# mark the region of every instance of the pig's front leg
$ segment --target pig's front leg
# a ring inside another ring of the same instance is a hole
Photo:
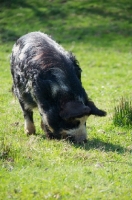
[[[24,103],[23,103],[19,101],[22,109],[25,121],[24,124],[24,129],[26,134],[28,135],[35,134],[35,128],[33,118],[33,111],[29,110],[30,109],[25,109]]]

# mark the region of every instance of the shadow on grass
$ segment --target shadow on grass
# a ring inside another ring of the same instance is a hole
[[[120,154],[122,154],[129,151],[130,152],[129,150],[123,147],[122,146],[107,142],[102,141],[99,139],[95,138],[93,139],[88,141],[86,144],[82,145],[75,145],[77,144],[73,145],[77,148],[81,148],[79,147],[83,148],[83,149],[88,151],[92,149],[101,151],[110,152],[116,152]]]
[[[113,2],[103,1],[100,2],[96,0],[92,3],[91,2],[87,2],[84,0],[80,1],[77,5],[75,0],[71,3],[67,3],[67,1],[58,1],[54,0],[53,2],[49,0],[42,2],[41,0],[35,1],[30,2],[30,1],[12,0],[5,0],[1,2],[1,9],[9,8],[7,9],[9,9],[21,7],[22,8],[30,8],[34,11],[35,17],[39,17],[39,21],[44,19],[40,17],[44,17],[47,16],[47,21],[48,17],[52,17],[56,18],[56,16],[59,17],[66,17],[72,10],[73,14],[75,11],[77,15],[82,14],[83,16],[91,14],[94,15],[99,15],[105,18],[110,17],[114,20],[126,20],[129,22],[131,22],[132,17],[130,13],[132,13],[132,7],[131,0],[127,0],[127,3],[122,1],[123,2],[118,3],[118,0],[116,0],[113,5]],[[44,11],[38,9],[44,7],[48,8]],[[110,10],[106,9],[104,9],[108,7],[110,8]],[[112,11],[116,9],[117,11],[115,12]],[[127,9],[127,12],[123,12],[124,10],[126,11]],[[33,4],[31,3],[34,2]]]
[[[68,140],[67,141],[68,143],[72,145],[76,148],[81,148],[87,151],[91,150],[92,149],[101,151],[110,152],[116,152],[120,154],[124,154],[126,152],[130,152],[131,154],[131,150],[129,150],[119,145],[113,144],[114,143],[105,142],[97,138],[95,138],[91,140],[86,141],[88,142],[81,145],[82,144],[76,144]],[[45,137],[47,136],[43,135],[40,136],[40,134],[36,134],[38,135],[43,139],[46,140],[47,138]],[[48,139],[49,140],[54,140],[52,139]],[[57,141],[59,141],[58,139]],[[66,141],[65,139],[64,141]]]
[[[58,42],[84,41],[88,40],[90,42],[94,45],[97,45],[97,41],[93,42],[94,39],[101,40],[98,45],[109,45],[102,42],[109,34],[108,41],[114,40],[114,37],[120,35],[124,37],[130,36],[132,35],[132,31],[131,27],[127,26],[122,26],[121,24],[127,24],[132,21],[132,17],[131,13],[132,7],[131,2],[127,1],[127,3],[121,2],[119,4],[117,0],[114,5],[111,3],[103,1],[102,0],[100,4],[97,0],[92,3],[84,1],[86,0],[81,1],[76,4],[76,2],[58,1],[54,0],[53,2],[48,0],[42,3],[40,0],[36,1],[32,1],[10,0],[4,0],[1,4],[0,11],[8,12],[8,20],[10,15],[12,15],[12,9],[17,13],[17,8],[18,12],[25,12],[25,9],[30,9],[33,13],[32,21],[29,16],[29,21],[23,23],[29,23],[29,27],[28,32],[34,31],[35,27],[35,23],[38,22],[41,30],[47,30],[49,34],[53,34],[56,38],[60,38]],[[7,42],[14,41],[26,32],[28,30],[21,29],[17,31],[8,29],[12,27],[8,27],[6,24],[6,21],[0,23],[0,30],[1,38],[3,42]],[[106,24],[102,23],[98,17],[109,18],[111,19],[111,24]],[[87,22],[87,16],[90,19],[92,24],[92,19],[97,19],[97,23],[89,25]],[[13,24],[21,28],[21,24],[16,24],[19,23],[14,20]],[[81,25],[78,25],[78,21],[83,19]],[[27,15],[27,13],[23,15],[23,17]],[[20,11],[18,8],[22,8]],[[85,23],[85,26],[82,24]]]

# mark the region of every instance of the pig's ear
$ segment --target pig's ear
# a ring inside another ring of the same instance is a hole
[[[68,102],[65,104],[60,112],[60,117],[61,117],[66,120],[70,119],[71,118],[78,118],[82,117],[86,115],[86,116],[90,115],[90,113],[91,109],[87,106],[86,107],[83,103],[74,101],[69,101],[71,102]]]
[[[107,115],[107,113],[103,110],[98,109],[92,101],[90,101],[88,102],[88,106],[89,106],[91,110],[90,114],[93,115],[102,117]]]

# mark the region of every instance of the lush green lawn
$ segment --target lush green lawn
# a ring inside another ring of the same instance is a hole
[[[36,199],[73,199],[83,200],[87,199],[94,200],[119,199],[124,200],[128,200],[132,199],[132,128],[114,127],[112,118],[115,105],[117,105],[122,96],[132,98],[132,15],[132,8],[131,1],[118,0],[106,1],[90,1],[86,0],[78,1],[74,0],[70,1],[66,1],[54,0],[55,1],[27,0],[23,1],[17,0],[11,1],[5,0],[0,5],[0,200],[13,199],[29,200]],[[36,110],[35,122],[37,129],[37,136],[27,137],[23,131],[23,126],[24,122],[21,110],[17,101],[13,96],[11,92],[11,86],[12,82],[10,72],[9,63],[9,59],[12,47],[17,38],[26,33],[39,30],[51,35],[68,50],[72,51],[76,56],[83,70],[82,79],[83,84],[88,94],[99,107],[107,111],[108,115],[104,118],[90,117],[87,122],[87,129],[89,140],[87,144],[79,146],[64,141],[46,140],[40,128],[40,117]]]

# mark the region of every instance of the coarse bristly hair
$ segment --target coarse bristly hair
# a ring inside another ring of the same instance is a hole
[[[14,44],[11,56],[11,70],[13,81],[13,90],[18,99],[22,109],[25,120],[25,132],[30,135],[35,133],[35,128],[33,118],[33,109],[37,106],[41,117],[41,126],[44,131],[49,138],[54,138],[58,139],[65,138],[70,138],[77,143],[81,143],[87,140],[86,125],[86,120],[90,115],[105,116],[106,112],[97,108],[93,102],[89,99],[82,85],[81,80],[81,69],[77,60],[74,55],[70,52],[64,50],[64,48],[54,41],[52,38],[45,34],[40,32],[32,32],[25,35],[18,39],[16,43]]]

